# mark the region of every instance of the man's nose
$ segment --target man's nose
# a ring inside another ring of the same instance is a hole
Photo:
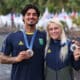
[[[31,19],[33,16],[33,14],[31,14],[30,17]]]

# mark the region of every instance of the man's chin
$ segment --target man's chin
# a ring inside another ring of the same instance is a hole
[[[33,27],[34,26],[36,25],[34,24],[29,24],[29,26]]]

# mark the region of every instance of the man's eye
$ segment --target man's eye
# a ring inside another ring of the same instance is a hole
[[[27,13],[27,16],[31,15],[29,14],[31,13]]]
[[[34,12],[33,16],[37,16],[36,12],[35,14]]]

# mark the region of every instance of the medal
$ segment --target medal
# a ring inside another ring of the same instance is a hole
[[[25,51],[30,54],[32,57],[34,53],[33,50],[29,49]]]
[[[72,44],[70,48],[73,53],[75,49],[79,47],[75,44]]]
[[[76,45],[74,44],[72,44],[70,48],[72,52],[76,49]]]
[[[37,31],[35,31],[33,36],[32,37],[30,44],[29,46],[27,35],[26,35],[24,30],[22,30],[24,38],[25,44],[28,49],[29,50],[25,50],[29,53],[31,54],[29,55],[33,55],[34,53],[32,49],[34,40],[36,35]]]

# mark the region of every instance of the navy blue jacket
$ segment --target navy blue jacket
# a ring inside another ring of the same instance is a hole
[[[63,62],[60,58],[60,51],[61,47],[62,47],[66,44],[62,45],[61,44],[60,40],[53,40],[51,39],[50,45],[47,52],[46,59],[46,80],[72,80],[73,76],[72,78],[72,72],[71,72],[73,67],[74,69],[79,70],[80,68],[80,59],[79,61],[75,61],[73,57],[73,53],[70,49],[71,43],[70,41],[67,42],[68,46],[68,53],[65,60]]]
[[[21,61],[23,62],[15,63],[13,64],[12,67],[11,80],[44,80],[44,49],[46,42],[46,36],[44,32],[37,31],[37,33],[33,44],[33,48],[34,54],[32,58]],[[3,51],[5,55],[10,55],[14,57],[18,55],[20,51],[27,50],[27,48],[25,44],[23,35],[21,31],[20,31],[13,33],[9,34],[9,35],[6,39],[3,46],[2,51],[2,53]],[[29,43],[32,37],[32,35],[29,35],[25,34],[29,37],[28,38]]]

